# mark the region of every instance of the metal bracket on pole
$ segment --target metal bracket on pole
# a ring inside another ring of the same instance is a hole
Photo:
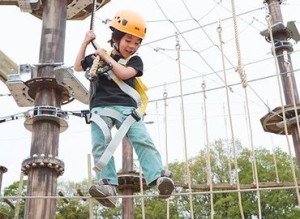
[[[63,66],[59,66],[54,68],[54,72],[55,78],[36,77],[37,68],[35,66],[39,65],[32,66],[28,64],[20,65],[19,72],[12,74],[5,75],[6,84],[11,93],[15,100],[18,106],[23,107],[29,107],[34,105],[36,91],[40,86],[44,86],[53,87],[61,90],[62,98],[62,104],[66,104],[76,99],[84,104],[88,104],[89,98],[89,93],[87,89],[75,76],[72,69]],[[21,77],[24,73],[31,74],[32,79],[25,81],[27,82],[22,81]]]
[[[67,118],[68,120],[68,115],[59,108],[51,106],[37,106],[39,107],[35,107],[31,112],[33,113],[29,116],[27,116],[27,117],[24,124],[27,130],[32,131],[32,127],[33,123],[39,120],[46,120],[50,121],[55,122],[60,125],[60,132],[61,132],[65,131],[68,127]]]
[[[33,106],[34,104],[34,98],[31,97],[28,93],[29,88],[21,79],[19,74],[13,74],[15,75],[10,75],[6,83],[7,86],[15,100],[18,106],[22,107],[26,107]]]
[[[288,21],[287,24],[287,31],[288,31],[291,38],[297,42],[300,41],[300,36],[299,31],[295,23],[295,21]]]
[[[285,30],[286,27],[285,26],[282,22],[278,22],[276,23],[271,26],[272,32],[273,34],[281,31]],[[270,34],[268,29],[261,31],[260,34],[265,37],[268,38],[270,37]]]
[[[66,67],[60,66],[55,68],[54,67],[54,72],[56,80],[58,84],[65,87],[68,91],[70,96],[85,104],[88,104],[89,100],[89,93],[87,89],[85,87],[75,76],[72,69]]]
[[[50,154],[48,155],[41,154],[39,155],[35,154],[31,157],[26,159],[22,162],[22,166],[21,171],[25,174],[23,175],[28,175],[30,169],[35,168],[42,167],[46,167],[53,170],[57,173],[58,176],[63,175],[64,171],[64,162],[58,159],[59,158],[52,157],[54,156]]]
[[[40,0],[18,0],[18,4],[21,11],[23,12],[27,12],[31,13],[34,9],[35,10],[39,9],[40,4]]]

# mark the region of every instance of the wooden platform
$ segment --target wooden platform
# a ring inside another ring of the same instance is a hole
[[[134,193],[142,191],[141,190],[140,181],[140,177],[139,173],[135,172],[131,172],[133,173],[128,173],[124,174],[122,173],[118,174],[118,181],[119,183],[118,190],[122,191],[123,190],[129,188],[133,189],[133,191]],[[146,185],[146,182],[144,177],[142,178],[143,186],[143,190],[146,190],[150,188],[150,187]]]
[[[92,1],[90,0],[67,0],[67,20],[82,20],[88,17],[92,13],[93,9]],[[34,16],[40,19],[42,19],[43,16],[43,12],[44,8],[42,4],[41,5],[37,3],[30,3],[30,0],[22,0],[22,5],[19,5],[19,1],[17,0],[0,0],[0,5],[14,5],[21,8],[20,9],[21,11],[30,13]],[[102,7],[107,4],[111,0],[97,0],[96,10],[100,9]]]
[[[282,134],[282,135],[286,134],[285,131],[285,126],[284,122],[286,123],[287,129],[287,134],[291,134],[291,127],[292,127],[297,124],[297,115],[299,118],[300,112],[300,106],[299,104],[295,107],[292,105],[287,105],[283,107],[277,107],[260,119],[262,125],[264,130],[267,132],[269,132],[277,134]]]

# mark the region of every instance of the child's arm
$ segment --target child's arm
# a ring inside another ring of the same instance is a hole
[[[117,62],[103,49],[98,49],[95,51],[95,55],[99,56],[101,60],[106,61],[104,62],[109,63],[111,64],[113,73],[120,79],[122,80],[126,80],[133,77],[137,74],[137,70],[131,67],[128,67],[121,64]]]
[[[84,39],[80,47],[77,55],[75,61],[74,66],[74,70],[77,71],[83,71],[83,69],[81,65],[81,61],[85,58],[85,55],[86,49],[90,42],[96,38],[96,36],[92,31],[88,31],[86,34]]]

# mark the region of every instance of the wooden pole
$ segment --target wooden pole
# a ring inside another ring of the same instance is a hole
[[[0,165],[0,197],[2,195],[1,190],[2,192],[2,181],[3,175],[6,171],[7,173],[7,168],[3,166]],[[4,214],[0,212],[0,219],[6,219],[7,218]]]
[[[292,51],[292,45],[288,44],[287,40],[288,40],[289,33],[286,29],[282,29],[273,33],[273,37],[275,44],[275,49],[281,76],[285,98],[286,104],[291,105],[299,103],[299,99],[295,77],[291,59],[290,54]],[[273,25],[277,23],[283,23],[282,15],[280,8],[281,0],[265,0],[268,4],[269,11],[271,16],[271,24]],[[300,166],[300,138],[298,129],[296,124],[295,126],[291,127],[291,133],[293,140],[296,158],[297,159],[298,169]]]
[[[37,75],[39,78],[54,77],[54,71],[55,63],[63,63],[64,59],[64,48],[66,24],[67,5],[66,0],[43,0],[43,21],[40,46],[39,66]],[[29,163],[34,167],[28,169],[28,184],[27,195],[33,197],[30,199],[26,199],[24,219],[50,219],[55,218],[56,208],[56,199],[52,198],[33,198],[37,196],[45,197],[50,196],[55,196],[56,192],[58,172],[54,168],[50,168],[51,163],[45,166],[42,158],[38,165],[34,166],[34,162]],[[60,127],[60,123],[41,117],[37,120],[33,120],[32,129],[32,138],[30,156],[32,158],[37,157],[50,157],[56,158],[58,155],[58,150]],[[58,87],[53,86],[45,81],[44,83],[36,83],[35,102],[35,106],[51,106],[61,108],[61,103],[62,95]]]
[[[7,173],[7,168],[3,166],[0,166],[0,194],[1,196],[2,186],[2,181],[3,175],[6,171]]]
[[[123,140],[122,149],[123,158],[122,163],[122,173],[124,174],[129,173],[133,171],[133,149],[130,142],[126,136]],[[125,219],[130,219],[134,218],[134,214],[133,207],[134,203],[133,202],[133,198],[131,197],[129,198],[123,198],[122,201],[122,218]],[[122,195],[133,195],[134,192],[132,187],[124,187],[122,190]]]
[[[23,181],[24,175],[21,171],[20,177],[18,189],[18,195],[20,196],[22,195]],[[18,219],[19,217],[20,207],[20,203],[21,199],[17,199],[16,204],[15,212],[14,217],[14,219]]]
[[[89,154],[87,155],[88,169],[88,187],[89,189],[92,185],[92,169],[91,158],[91,154]],[[94,218],[93,215],[93,199],[90,198],[88,201],[89,205],[89,219],[93,219]]]

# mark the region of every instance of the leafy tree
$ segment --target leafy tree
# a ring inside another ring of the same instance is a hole
[[[212,210],[215,219],[237,219],[241,218],[241,208],[243,215],[246,219],[258,218],[259,205],[262,215],[262,219],[279,219],[286,218],[295,219],[300,218],[300,211],[297,207],[297,197],[296,190],[291,188],[287,189],[282,188],[274,189],[269,188],[271,182],[274,186],[285,185],[288,183],[293,187],[293,170],[296,166],[295,158],[291,159],[289,155],[278,148],[272,152],[263,148],[258,148],[253,152],[247,148],[243,148],[238,141],[234,142],[236,158],[238,166],[236,167],[232,151],[233,144],[222,140],[217,140],[207,148],[200,151],[196,156],[189,159],[187,164],[184,162],[175,162],[169,164],[169,169],[173,172],[176,188],[175,195],[168,199],[169,206],[166,201],[153,195],[158,193],[155,187],[144,191],[146,196],[134,198],[134,218],[138,219],[142,218],[143,209],[147,219],[165,218],[168,212],[171,219],[181,219],[190,218],[192,204],[195,219],[210,219]],[[56,218],[61,219],[65,218],[72,219],[84,219],[88,218],[89,210],[89,205],[88,200],[78,199],[68,199],[70,200],[59,199],[57,203],[57,211]],[[117,207],[112,209],[106,208],[101,205],[95,200],[93,200],[93,209],[94,217],[104,219],[122,219],[122,204],[120,198]],[[58,191],[68,196],[78,196],[78,188],[82,192],[84,196],[88,195],[88,182],[85,180],[79,183],[69,182],[59,182]],[[19,182],[15,182],[6,189],[5,195],[18,195]],[[15,212],[5,204],[0,203],[0,212],[4,212],[12,219]],[[256,191],[256,175],[254,171],[256,165],[258,178],[260,185],[266,184],[264,189]],[[186,174],[188,165],[191,177],[192,187],[192,191],[189,191],[187,175]],[[236,183],[239,179],[240,187],[248,188],[242,190],[238,193],[236,189]],[[24,211],[24,199],[21,202],[21,216]],[[209,180],[212,180],[213,192],[210,192]],[[296,178],[299,178],[299,172],[296,170]],[[22,193],[24,196],[26,190],[24,186]],[[241,198],[241,207],[239,204],[239,195]],[[279,175],[276,175],[276,169]]]
[[[11,185],[4,189],[4,196],[22,196],[26,195],[26,186],[27,182],[25,179],[23,182],[23,185],[21,189],[21,192],[19,192],[19,189],[20,181],[13,182]],[[17,201],[16,199],[12,199],[10,200],[6,200],[15,208],[11,208],[7,203],[2,202],[1,204],[1,208],[3,212],[6,212],[6,214],[8,217],[9,218],[14,218],[15,213],[15,209],[17,206]],[[24,215],[24,211],[25,201],[24,199],[19,199],[19,218],[22,218],[22,215]]]
[[[89,212],[88,204],[87,200],[83,199],[63,199],[63,198],[58,200],[57,204],[57,208],[56,219],[62,219],[66,218],[71,219],[84,219],[88,218]],[[57,189],[58,193],[62,196],[70,197],[75,196],[79,196],[78,191],[86,191],[88,186],[87,180],[80,183],[76,183],[68,181],[64,182],[65,181],[59,181],[58,187]],[[79,193],[83,196],[85,194]]]
[[[238,195],[236,191],[236,186],[237,176],[239,176],[240,185],[255,188],[254,160],[256,162],[259,183],[268,183],[272,182],[276,183],[277,179],[276,177],[274,156],[277,162],[276,168],[278,169],[280,182],[293,182],[292,173],[292,169],[295,168],[295,161],[290,162],[289,155],[277,148],[273,153],[265,149],[256,149],[253,155],[251,150],[242,147],[238,141],[234,142],[235,143],[238,168],[235,168],[234,161],[232,154],[232,145],[228,145],[227,141],[218,140],[209,148],[209,160],[207,154],[207,149],[201,150],[197,156],[189,160],[189,169],[191,173],[193,188],[193,192],[197,192],[201,194],[194,194],[192,200],[194,214],[194,218],[210,218],[211,210],[211,197],[213,202],[214,218],[226,218],[230,219],[241,218]],[[286,215],[290,218],[300,218],[299,211],[296,207],[296,193],[295,189],[283,189],[273,190],[272,189],[259,191],[241,191],[243,216],[250,219],[255,216],[258,217],[258,197],[260,197],[260,204],[263,218],[287,218]],[[184,179],[184,168],[186,164],[177,162],[169,165],[175,176],[174,180],[179,180],[179,176]],[[182,208],[178,211],[190,213],[188,211],[190,202],[187,194],[175,199],[182,204],[176,203]],[[211,179],[214,187],[213,191],[220,191],[220,193],[209,194],[209,185],[207,184],[208,162],[210,161]],[[181,192],[187,192],[187,185]],[[253,159],[254,155],[256,159]]]

